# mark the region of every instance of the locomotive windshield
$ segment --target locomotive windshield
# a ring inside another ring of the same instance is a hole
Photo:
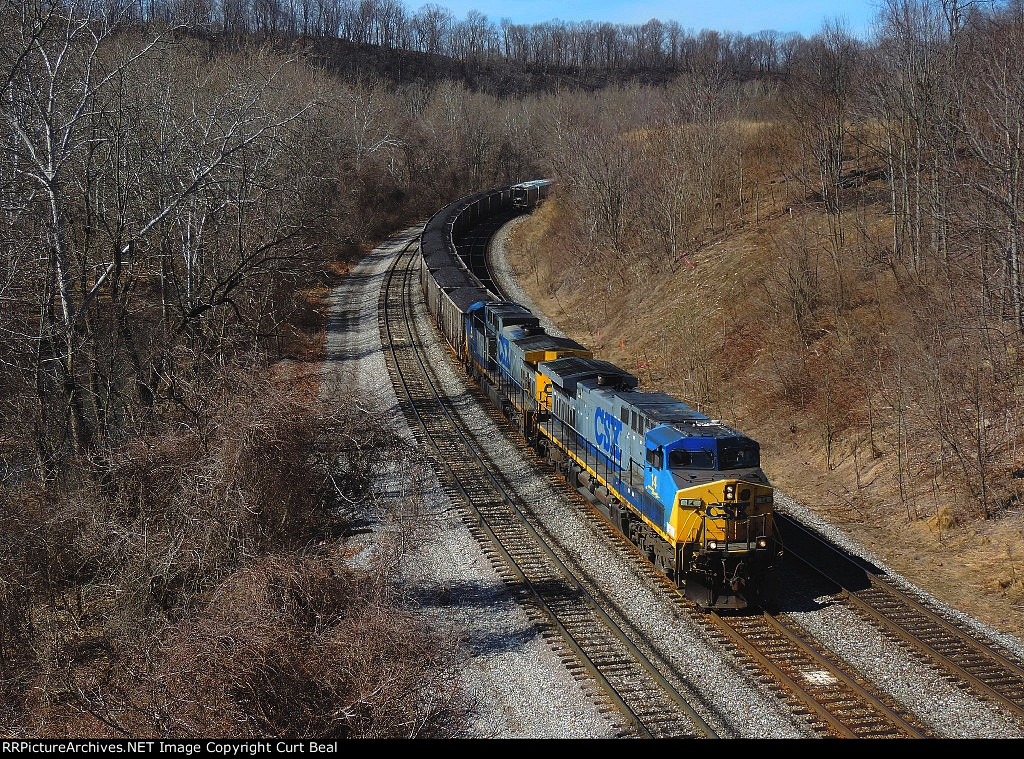
[[[713,452],[707,449],[703,449],[699,451],[690,451],[679,449],[670,452],[669,457],[669,469],[702,469],[709,470],[715,468],[714,456]]]
[[[720,469],[725,470],[759,467],[759,448],[755,445],[751,446],[735,447],[722,447],[720,450]]]

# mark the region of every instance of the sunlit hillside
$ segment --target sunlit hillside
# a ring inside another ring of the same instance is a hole
[[[618,157],[615,192],[637,194],[617,207],[623,218],[611,223],[607,195],[595,180],[609,165],[605,156],[564,165],[554,200],[517,228],[512,249],[521,279],[538,306],[572,336],[639,376],[645,388],[664,390],[760,439],[767,472],[784,492],[846,529],[878,557],[948,602],[1005,630],[1021,632],[1024,597],[1024,509],[1021,504],[1020,334],[1005,314],[976,306],[985,289],[971,251],[946,249],[945,259],[920,262],[893,253],[895,217],[882,128],[844,122],[842,157],[830,186],[809,172],[815,164],[783,103],[776,121],[755,124],[725,118],[702,138],[699,125],[629,133],[606,140]],[[717,171],[714,189],[696,187],[709,165]],[[694,138],[719,145],[720,151],[697,152]],[[684,233],[663,223],[668,213],[677,214]],[[596,240],[595,230],[617,230],[618,236]]]

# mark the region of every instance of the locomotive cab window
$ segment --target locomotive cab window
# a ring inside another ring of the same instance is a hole
[[[647,463],[657,469],[663,469],[664,455],[663,449],[659,447],[655,450],[646,450],[646,459]]]
[[[669,469],[715,469],[713,452],[708,450],[694,451],[678,450],[670,451],[669,460]]]
[[[759,448],[756,446],[746,446],[734,448],[723,448],[721,452],[721,469],[735,469],[759,467]]]

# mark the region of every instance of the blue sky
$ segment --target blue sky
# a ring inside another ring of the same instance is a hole
[[[819,31],[826,21],[843,20],[847,29],[856,37],[867,38],[881,0],[691,0],[632,2],[617,0],[575,0],[555,2],[539,0],[430,0],[434,4],[449,10],[456,19],[463,20],[468,11],[477,10],[497,25],[505,17],[515,23],[532,24],[559,19],[563,21],[580,21],[587,20],[620,24],[641,24],[653,18],[663,21],[677,21],[683,29],[698,32],[703,29],[751,34],[761,31],[796,32],[808,37]],[[404,4],[411,11],[416,11],[423,3],[413,0]]]

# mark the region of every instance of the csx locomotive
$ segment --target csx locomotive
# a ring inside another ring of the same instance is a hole
[[[528,444],[548,461],[690,599],[704,608],[739,609],[771,602],[775,564],[781,553],[773,527],[773,489],[760,466],[757,441],[693,409],[667,393],[639,391],[637,377],[609,362],[595,358],[590,350],[572,339],[547,333],[536,316],[521,304],[504,300],[483,287],[458,256],[457,242],[467,230],[490,215],[515,209],[530,210],[548,194],[550,182],[540,180],[478,193],[445,207],[428,221],[421,236],[420,277],[429,310],[448,343],[482,391],[517,424]]]

